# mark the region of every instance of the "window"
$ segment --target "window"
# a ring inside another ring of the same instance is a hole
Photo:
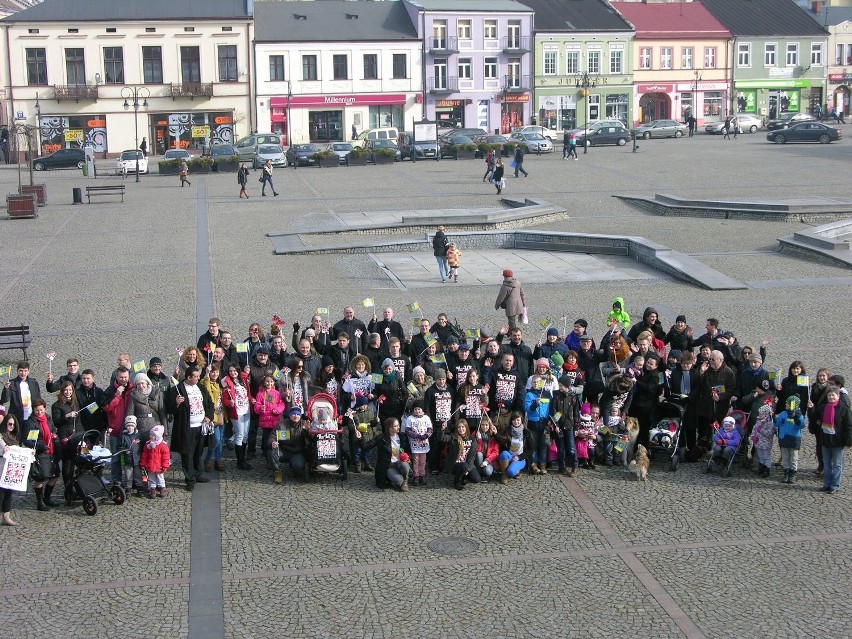
[[[123,54],[123,47],[104,47],[103,51],[104,61],[104,71],[105,83],[110,84],[119,84],[124,83]]]
[[[619,49],[611,49],[609,57],[609,74],[619,74],[623,73],[623,50]]]
[[[774,43],[765,43],[765,53],[764,66],[771,67],[776,66],[776,55],[777,45]]]
[[[566,53],[566,74],[571,75],[580,73],[580,52],[576,50],[568,50]]]
[[[672,69],[672,63],[673,49],[670,47],[662,47],[660,55],[660,69]]]
[[[335,54],[332,58],[333,79],[338,80],[344,80],[348,79],[348,56],[344,54]]]
[[[219,82],[232,82],[238,80],[237,59],[237,45],[218,45],[218,52]]]
[[[315,81],[318,79],[317,68],[317,55],[302,55],[303,78],[301,79],[308,81]]]
[[[378,58],[377,54],[364,54],[363,59],[363,71],[365,80],[373,80],[378,79]]]
[[[393,64],[393,79],[404,79],[408,77],[407,58],[407,54],[403,53],[393,54],[392,60]]]
[[[814,66],[822,66],[823,64],[822,43],[811,43],[811,64]]]
[[[460,19],[457,23],[457,35],[459,40],[471,40],[471,19]]]
[[[508,34],[508,39],[507,43],[509,48],[520,48],[521,44],[521,26],[520,21],[513,21],[508,22],[507,28]]]
[[[270,81],[285,81],[284,55],[271,55],[269,58],[269,74]]]
[[[498,62],[496,57],[486,57],[484,60],[484,68],[483,75],[484,79],[494,80],[498,78]]]
[[[520,88],[521,84],[521,78],[520,74],[521,70],[521,62],[520,58],[509,58],[507,63],[508,77],[508,87],[513,88]]]
[[[497,39],[498,35],[497,24],[497,20],[493,20],[489,19],[484,21],[484,38],[487,39],[493,40]]]
[[[844,64],[851,65],[852,65],[852,44],[847,44],[846,47],[846,63]]]
[[[587,52],[587,72],[590,74],[600,74],[600,51],[596,50],[591,50]]]
[[[751,67],[751,43],[739,43],[737,50],[737,65],[740,67]]]
[[[434,20],[432,25],[433,29],[433,46],[438,49],[445,49],[447,45],[447,20]]]
[[[557,71],[557,51],[544,51],[544,64],[543,71],[544,75],[556,75]]]
[[[67,85],[86,85],[84,50],[81,48],[70,48],[65,50],[67,81]]]
[[[433,66],[434,72],[434,89],[447,89],[447,63],[446,59],[435,59]]]
[[[199,47],[187,46],[180,46],[182,83],[201,82],[200,69],[200,51]]]
[[[798,43],[788,43],[786,49],[786,66],[798,66],[799,61],[798,48]]]
[[[652,63],[652,48],[641,48],[639,58],[639,68],[642,70],[650,70]]]
[[[686,69],[693,69],[693,47],[683,47],[681,50],[681,68]]]
[[[27,73],[28,85],[47,85],[46,49],[42,48],[27,48],[26,53]]]
[[[458,62],[458,79],[465,79],[469,80],[472,79],[472,60],[469,58],[460,58]]]
[[[835,65],[844,65],[844,44],[836,44],[836,60]]]
[[[705,47],[704,52],[704,67],[707,69],[714,69],[716,66],[716,47]]]
[[[142,46],[143,76],[145,84],[159,84],[163,82],[163,77],[162,54],[161,47],[157,46]]]

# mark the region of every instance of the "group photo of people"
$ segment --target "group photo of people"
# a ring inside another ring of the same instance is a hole
[[[843,375],[797,361],[770,363],[771,338],[752,345],[738,343],[736,333],[717,318],[707,318],[697,330],[680,314],[668,328],[654,307],[645,307],[639,320],[632,320],[624,297],[615,297],[608,317],[561,319],[561,327],[547,320],[530,326],[522,287],[507,268],[494,308],[505,310],[507,323],[492,335],[479,328],[463,328],[442,311],[432,323],[413,302],[400,319],[391,307],[377,309],[372,298],[361,301],[366,321],[356,317],[356,305],[344,306],[341,319],[332,319],[328,308],[318,308],[307,324],[274,316],[270,322],[252,322],[244,334],[213,317],[195,343],[137,359],[119,352],[114,371],[97,373],[86,366],[85,354],[68,354],[65,373],[37,381],[27,360],[9,366],[0,398],[3,414],[0,453],[19,447],[32,453],[28,485],[39,511],[77,504],[86,495],[75,487],[80,465],[96,446],[111,454],[102,480],[106,486],[120,486],[128,498],[164,499],[173,481],[189,492],[218,472],[233,477],[258,467],[267,471],[271,482],[305,481],[322,472],[347,479],[349,474],[374,473],[376,487],[404,492],[431,484],[459,489],[486,481],[507,485],[526,475],[561,474],[574,479],[582,472],[632,467],[666,438],[677,443],[677,460],[729,471],[734,460],[761,477],[775,477],[785,484],[796,484],[801,465],[822,479],[820,490],[831,495],[840,490],[845,449],[852,446],[852,419]],[[11,510],[16,500],[27,508],[21,492],[2,487],[2,524],[15,525]],[[816,452],[812,464],[798,458],[804,436],[813,438]],[[660,407],[677,404],[675,420]]]

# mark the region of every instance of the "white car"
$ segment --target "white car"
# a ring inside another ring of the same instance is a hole
[[[511,133],[536,133],[547,139],[552,143],[563,138],[560,132],[545,127],[532,125],[513,128]]]
[[[148,159],[143,155],[142,150],[124,150],[117,161],[117,169],[119,173],[127,174],[128,173],[136,173],[137,161],[138,160],[139,174],[148,174]]]
[[[345,162],[347,156],[354,148],[352,144],[348,142],[335,142],[328,145],[325,150],[335,153],[339,158],[341,162]]]
[[[547,153],[554,152],[554,147],[550,140],[535,132],[514,132],[509,136],[509,140],[524,148],[526,153]]]
[[[288,164],[286,156],[282,149],[276,145],[260,145],[258,147],[254,162],[255,168],[259,168],[263,166],[266,161],[270,160],[272,167],[287,167]]]

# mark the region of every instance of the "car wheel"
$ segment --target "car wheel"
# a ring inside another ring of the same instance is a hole
[[[780,134],[775,136],[774,141],[777,144],[782,144],[786,143],[786,138],[784,135]]]
[[[749,129],[749,132],[753,134],[757,132],[758,128],[756,125],[752,125]]]
[[[76,165],[78,169],[82,169],[84,165],[84,162],[82,161],[78,161],[77,165]]]
[[[651,134],[650,131],[645,131],[647,132],[644,132],[642,137],[647,140],[651,138]]]
[[[529,146],[526,146],[525,149],[525,154],[530,154],[531,152],[531,150]]]
[[[44,171],[45,169],[45,165],[41,162],[35,162],[33,165],[33,169],[36,171]]]
[[[819,140],[818,140],[820,144],[827,144],[831,142],[830,137],[826,134],[822,134],[819,138]]]
[[[619,146],[623,146],[627,143],[627,139],[625,138],[619,138],[617,142],[618,147]]]
[[[683,132],[679,130],[676,130],[675,133],[675,137],[678,138],[682,137],[683,136]]]

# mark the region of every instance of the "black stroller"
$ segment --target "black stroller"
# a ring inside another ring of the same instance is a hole
[[[126,494],[124,489],[121,485],[113,484],[103,476],[105,468],[108,474],[110,463],[118,463],[117,458],[123,451],[112,453],[106,448],[98,445],[101,437],[100,432],[96,430],[89,430],[84,433],[78,446],[72,483],[72,490],[83,502],[83,510],[87,515],[94,516],[98,510],[98,502],[103,503],[110,501],[117,505],[123,504],[126,500]]]
[[[676,472],[687,451],[680,445],[683,426],[685,408],[681,402],[671,399],[660,403],[656,408],[655,415],[658,420],[656,426],[649,431],[649,455],[652,459],[656,453],[668,461],[669,467],[672,472]]]

